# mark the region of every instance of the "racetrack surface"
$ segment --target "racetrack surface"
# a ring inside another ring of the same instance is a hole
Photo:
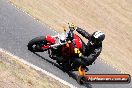
[[[79,88],[87,87],[90,88],[131,88],[132,84],[132,83],[128,84],[91,84],[83,86],[78,85],[76,81],[66,73],[65,73],[51,62],[56,62],[49,58],[47,53],[46,52],[38,53],[39,55],[34,54],[27,50],[27,45],[28,41],[35,37],[47,34],[52,34],[50,35],[57,34],[52,30],[48,28],[49,27],[36,21],[32,18],[16,8],[10,4],[9,4],[7,0],[0,0],[0,47],[12,53],[17,56],[18,56],[35,65],[49,72],[74,85]],[[98,59],[93,65],[88,68],[90,69],[89,73],[101,73],[106,74],[113,73],[111,74],[119,73],[121,73],[115,70],[115,69],[104,63],[100,60]]]

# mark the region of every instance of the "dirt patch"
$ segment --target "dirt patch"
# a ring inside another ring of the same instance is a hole
[[[4,53],[0,51],[0,88],[69,88],[69,87],[50,77],[35,70],[29,66],[24,64],[13,57],[9,56],[9,55]]]
[[[126,73],[131,73],[132,75],[132,63],[131,65],[132,59],[132,46],[131,48],[132,40],[132,1],[130,0],[100,0],[102,1],[94,0],[9,0],[13,3],[27,12],[38,19],[47,24],[58,31],[63,31],[63,26],[67,27],[66,26],[68,22],[72,22],[86,30],[91,33],[97,30],[100,30],[105,32],[106,34],[106,38],[103,44],[103,51],[100,57],[115,67],[125,72]]]

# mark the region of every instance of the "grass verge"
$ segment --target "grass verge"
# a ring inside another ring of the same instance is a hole
[[[37,71],[29,66],[24,64],[23,63],[19,61],[15,58],[5,53],[0,51],[0,88],[69,88],[69,87],[50,77],[45,74],[41,73],[42,72]]]

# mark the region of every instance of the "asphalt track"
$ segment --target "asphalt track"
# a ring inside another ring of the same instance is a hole
[[[69,77],[69,75],[56,66],[55,61],[51,60],[46,52],[39,53],[36,55],[27,50],[27,46],[28,41],[35,37],[47,34],[56,34],[53,30],[49,29],[49,27],[35,20],[31,17],[24,13],[20,10],[16,8],[9,3],[8,4],[8,0],[0,0],[0,48],[2,48],[12,53],[17,56],[18,56],[35,65],[51,73],[68,82],[79,88],[86,88],[84,87],[91,88],[132,88],[132,83],[128,84],[89,84],[82,86],[81,86],[71,77]],[[89,73],[106,74],[113,73],[111,74],[121,73],[110,66],[104,63],[100,60],[98,59],[93,65],[88,68],[90,69]]]

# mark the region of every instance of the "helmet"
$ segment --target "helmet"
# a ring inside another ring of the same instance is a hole
[[[100,31],[97,31],[93,33],[91,37],[90,42],[92,45],[95,44],[101,43],[105,38],[105,34],[104,33]]]

